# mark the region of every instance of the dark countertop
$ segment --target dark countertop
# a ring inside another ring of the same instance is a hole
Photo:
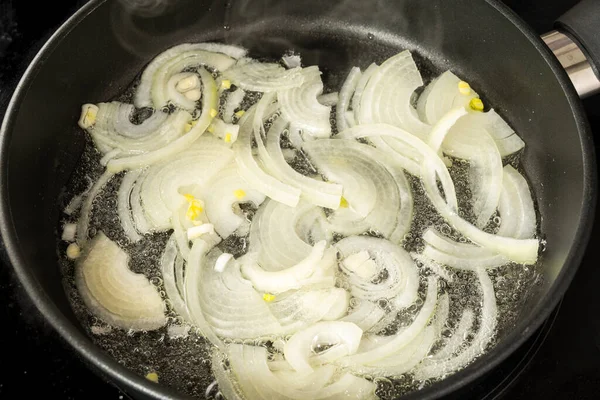
[[[3,262],[0,268],[0,318],[3,327],[0,339],[4,351],[0,358],[0,398],[37,398],[42,391],[45,397],[65,399],[120,399],[127,396],[92,373],[41,318],[14,281],[12,270]],[[515,384],[503,394],[505,399],[578,399],[600,399],[600,284],[600,271],[595,262],[598,258],[597,242],[600,237],[600,218],[597,218],[591,244],[582,265],[565,297],[554,324],[546,339]],[[45,38],[84,1],[39,2],[35,6],[25,1],[0,0],[0,104],[6,103],[18,78]],[[551,29],[554,20],[577,0],[504,0],[540,33]],[[594,131],[600,134],[600,96],[584,102]],[[485,398],[486,387],[479,385],[468,398]]]

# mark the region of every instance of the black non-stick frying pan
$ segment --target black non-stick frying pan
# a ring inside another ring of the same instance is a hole
[[[431,76],[447,68],[468,79],[507,119],[528,145],[522,160],[540,209],[541,229],[548,243],[543,256],[544,283],[530,296],[513,327],[505,333],[491,351],[459,373],[406,397],[426,399],[441,397],[477,379],[500,363],[536,330],[561,298],[577,269],[588,240],[595,205],[596,171],[592,140],[576,89],[562,66],[567,68],[580,94],[588,95],[599,89],[598,70],[589,66],[600,66],[600,1],[586,0],[564,17],[558,27],[568,34],[555,33],[544,38],[561,59],[560,63],[540,38],[516,16],[496,0],[329,0],[232,0],[98,1],[91,1],[63,25],[41,50],[20,82],[5,115],[0,138],[0,229],[9,258],[24,288],[46,319],[95,370],[141,398],[178,398],[172,390],[150,382],[125,369],[91,342],[75,318],[63,289],[56,250],[60,194],[71,175],[84,147],[84,137],[75,128],[81,104],[109,99],[124,90],[154,55],[178,43],[217,40],[247,46],[255,57],[277,56],[290,49],[300,52],[305,63],[323,66],[327,85],[337,88],[352,64],[363,67],[374,60],[379,62],[402,49],[411,49]]]

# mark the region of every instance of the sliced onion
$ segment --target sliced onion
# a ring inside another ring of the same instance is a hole
[[[417,298],[417,293],[419,285],[419,278],[416,266],[409,254],[402,248],[386,240],[362,236],[346,238],[335,244],[344,259],[353,255],[366,251],[373,260],[376,268],[375,276],[379,276],[385,273],[385,278],[374,280],[370,277],[364,277],[349,269],[344,262],[340,263],[340,267],[345,274],[350,286],[350,291],[353,296],[362,300],[375,301],[382,299],[391,299],[396,307],[401,308],[410,306]]]
[[[317,97],[319,103],[325,106],[331,107],[337,105],[339,100],[339,94],[336,92],[330,92],[332,93],[322,94]]]
[[[483,301],[481,313],[480,327],[474,338],[469,345],[464,348],[458,355],[449,357],[444,359],[426,360],[423,363],[415,372],[415,378],[422,381],[434,378],[441,378],[467,365],[480,355],[487,347],[491,342],[495,334],[497,323],[497,310],[495,294],[492,282],[485,270],[477,270],[476,272],[481,286]]]
[[[223,120],[228,123],[233,123],[233,117],[236,111],[240,106],[246,94],[244,90],[240,88],[238,88],[227,96],[226,102],[224,106],[223,113]]]
[[[131,214],[130,199],[134,184],[139,177],[142,171],[140,170],[135,170],[127,173],[124,177],[118,192],[118,202],[117,206],[119,218],[121,222],[121,225],[126,235],[130,241],[135,242],[141,239],[141,235],[136,230],[134,221]]]
[[[222,47],[214,52],[208,48],[217,49],[213,44],[184,44],[173,47],[162,53],[158,56],[147,66],[142,75],[140,84],[135,93],[134,102],[137,107],[153,107],[158,109],[164,107],[167,103],[169,99],[167,85],[170,78],[186,69],[203,65],[218,70],[222,72],[232,66],[236,62],[233,58],[227,55],[219,53],[221,49],[231,54],[239,55],[245,52],[245,50],[229,46],[227,47]],[[218,47],[223,45],[214,44]]]
[[[498,210],[502,219],[498,234],[503,236],[512,237],[519,239],[526,239],[534,237],[537,225],[536,216],[533,200],[529,186],[525,178],[511,166],[507,165],[504,169],[504,181],[503,190],[500,198]]]
[[[262,120],[264,111],[268,106],[272,97],[265,95],[258,104],[246,113],[240,122],[240,135],[237,142],[233,145],[236,153],[236,161],[238,165],[239,171],[243,179],[256,190],[277,201],[295,208],[300,198],[301,191],[284,183],[267,173],[259,166],[252,153],[252,137],[259,137],[259,145],[263,143],[260,138],[261,132],[253,132],[257,124],[263,131]]]
[[[83,249],[88,239],[88,232],[91,213],[94,201],[109,181],[113,178],[114,174],[107,171],[105,171],[89,190],[81,208],[80,216],[77,222],[76,237],[77,244]]]
[[[504,157],[511,155],[521,150],[525,147],[525,143],[506,122],[504,119],[493,110],[488,111],[490,112],[477,114],[478,117],[483,120],[483,124],[485,125],[487,133],[494,138],[500,154]]]
[[[360,117],[360,107],[364,91],[371,77],[379,68],[378,64],[372,63],[362,74],[357,83],[352,100],[351,104],[353,112],[353,118],[347,117],[349,122],[349,128],[359,123]]]
[[[234,212],[234,208],[237,204],[249,202],[258,207],[265,200],[265,196],[261,193],[255,190],[243,180],[238,171],[238,166],[234,163],[230,163],[228,166],[218,172],[205,186],[203,198],[205,203],[206,214],[210,222],[214,225],[215,229],[220,236],[225,238],[231,235],[243,225],[250,226],[244,216]]]
[[[281,109],[282,116],[293,123],[300,129],[317,138],[326,138],[331,136],[331,129],[330,118],[331,108],[318,102],[318,97],[323,91],[323,83],[320,77],[321,73],[316,65],[302,70],[303,82],[301,86],[285,90],[278,91],[277,96]]]
[[[258,262],[262,268],[268,271],[277,271],[285,269],[299,263],[308,256],[313,247],[309,244],[311,239],[316,241],[326,239],[328,237],[311,235],[311,232],[318,232],[318,227],[325,223],[326,217],[322,210],[308,203],[300,202],[297,207],[290,207],[275,201],[267,200],[253,218],[250,235],[250,251],[258,253]]]
[[[429,276],[428,281],[427,295],[422,307],[410,326],[401,331],[392,339],[377,347],[370,350],[345,357],[337,361],[339,365],[353,368],[360,365],[368,365],[377,366],[376,363],[386,359],[395,359],[395,355],[419,336],[424,330],[434,313],[436,307],[438,286],[437,279]]]
[[[351,126],[356,125],[353,116],[349,125],[346,114],[350,105],[351,100],[362,75],[360,68],[354,66],[350,71],[339,93],[339,100],[336,109],[336,121],[338,132],[340,132]]]
[[[358,349],[362,334],[362,330],[354,324],[346,322],[321,322],[315,324],[296,333],[287,341],[284,347],[284,355],[286,360],[297,372],[304,373],[312,373],[314,370],[309,361],[312,352],[317,352],[316,358],[320,357],[320,353],[314,349],[320,346],[334,347],[341,347],[344,351],[336,355],[340,356],[355,354]],[[328,361],[335,361],[334,358]],[[325,351],[325,355],[329,352]]]
[[[361,99],[357,122],[361,124],[386,123],[403,129],[420,138],[425,138],[431,127],[420,120],[415,109],[412,105],[412,96],[416,89],[423,85],[421,75],[409,51],[405,51],[388,59],[378,68],[373,73],[368,81]]]
[[[236,65],[223,73],[223,77],[229,80],[237,86],[245,90],[264,92],[271,92],[295,88],[301,86],[304,80],[302,72],[302,68],[298,67],[287,70],[278,64],[272,63],[261,63],[253,60],[244,59],[239,61]]]
[[[465,91],[461,92],[459,86],[461,80],[450,71],[446,71],[427,86],[419,98],[417,107],[418,113],[421,119],[429,124],[435,124],[447,113],[453,109],[466,107],[473,98],[478,98],[479,95],[469,87],[465,87]]]
[[[174,311],[188,322],[191,323],[192,321],[185,303],[182,292],[178,289],[175,270],[178,251],[175,237],[172,235],[168,241],[162,256],[160,264],[165,291],[172,307],[173,307]]]
[[[274,375],[285,384],[296,389],[307,390],[319,390],[326,386],[332,379],[337,369],[334,365],[325,365],[324,366],[316,367],[312,373],[307,374],[284,370],[280,371],[275,371]]]
[[[453,282],[453,276],[438,262],[431,259],[427,257],[422,254],[415,253],[411,253],[411,257],[416,261],[422,264],[422,266],[428,269],[434,273],[438,276],[444,279],[449,282]]]
[[[101,232],[92,241],[84,256],[77,261],[75,279],[78,290],[84,302],[93,314],[112,325],[126,330],[143,331],[158,329],[166,323],[164,304],[157,290],[144,275],[132,272],[128,267],[128,255]]]
[[[201,116],[189,132],[164,146],[146,153],[112,160],[107,164],[107,170],[111,171],[115,173],[127,169],[136,169],[156,163],[166,159],[186,149],[194,143],[206,130],[214,118],[218,105],[216,85],[210,73],[203,68],[199,68],[199,73],[202,79],[203,87],[203,100]]]
[[[352,311],[347,316],[342,319],[342,321],[351,322],[355,324],[364,331],[369,331],[385,316],[385,311],[376,304],[372,302],[364,300],[361,300],[358,305],[354,307]]]
[[[429,363],[429,360],[442,360],[451,357],[459,351],[464,343],[467,336],[473,325],[475,318],[473,311],[467,308],[463,313],[459,322],[451,337],[446,340],[444,346],[437,352],[433,355],[429,357],[426,363]]]
[[[303,198],[316,205],[333,209],[337,209],[340,203],[342,192],[342,186],[335,184],[320,181],[301,174],[295,171],[287,162],[280,146],[282,133],[288,123],[284,118],[278,117],[269,130],[267,137],[267,143],[266,150],[268,154],[265,164],[268,164],[269,170],[274,176],[283,182],[301,190]]]
[[[412,196],[405,177],[382,153],[372,147],[349,140],[321,140],[305,143],[303,148],[319,171],[331,181],[342,184],[345,198],[350,209],[339,209],[330,219],[332,229],[342,234],[358,234],[372,228],[395,242],[400,242],[409,228],[412,217]]]
[[[347,373],[340,375],[334,382],[316,390],[302,390],[291,387],[277,378],[275,374],[270,370],[267,361],[267,350],[261,347],[238,345],[230,345],[229,350],[229,358],[232,371],[239,385],[240,390],[246,398],[259,399],[265,399],[285,398],[301,400],[306,399],[329,399],[345,397],[355,399],[373,399],[376,385],[366,380]]]

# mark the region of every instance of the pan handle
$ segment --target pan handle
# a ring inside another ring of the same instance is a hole
[[[544,34],[542,38],[557,57],[571,79],[580,97],[585,98],[600,92],[600,0],[583,0],[557,20],[556,24],[557,30]]]

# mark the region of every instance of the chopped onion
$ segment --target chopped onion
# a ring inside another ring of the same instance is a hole
[[[352,113],[351,123],[348,122],[346,113],[350,105],[351,100],[362,75],[360,68],[354,66],[350,71],[339,93],[339,100],[336,109],[336,121],[338,132],[341,132],[350,126],[355,126],[355,121]]]
[[[131,214],[130,199],[134,184],[139,177],[142,171],[140,169],[126,173],[119,188],[117,208],[120,221],[125,234],[131,242],[135,242],[141,239],[141,235],[137,232],[134,221]]]
[[[431,127],[420,120],[415,109],[412,105],[412,96],[416,89],[423,85],[421,75],[409,51],[404,51],[388,59],[372,73],[365,88],[361,98],[358,120],[359,124],[386,123],[403,129],[420,138],[425,138]]]
[[[77,262],[75,279],[77,288],[84,302],[92,313],[111,325],[127,330],[144,331],[157,329],[166,324],[164,304],[157,290],[144,275],[132,272],[128,267],[128,255],[101,232],[92,241],[84,256]]]
[[[206,130],[214,118],[218,105],[216,85],[210,73],[201,67],[198,71],[202,79],[203,87],[203,97],[202,112],[200,117],[189,132],[162,147],[146,153],[110,160],[106,169],[115,173],[127,169],[135,169],[154,164],[177,154],[186,149],[196,141]]]
[[[227,123],[233,123],[233,117],[236,111],[240,106],[246,94],[244,90],[240,88],[238,88],[227,96],[226,102],[224,106],[223,113],[223,120]]]
[[[342,321],[351,322],[355,324],[365,332],[370,330],[385,316],[385,311],[372,301],[360,300],[358,305],[354,307],[350,313],[342,319]]]
[[[61,234],[61,240],[69,242],[74,242],[75,240],[76,235],[77,225],[73,223],[68,223],[63,226],[62,236]]]
[[[357,82],[351,104],[353,112],[353,118],[347,116],[349,123],[349,128],[359,123],[359,119],[360,107],[363,95],[365,88],[371,77],[379,68],[378,64],[372,63],[362,74]]]
[[[300,129],[317,138],[326,138],[331,136],[330,114],[331,108],[318,102],[318,97],[323,91],[323,83],[320,77],[321,73],[316,65],[302,70],[303,82],[301,86],[285,90],[278,91],[277,98],[281,107],[281,114],[287,120],[292,122]]]
[[[347,355],[355,354],[358,349],[362,334],[362,330],[354,324],[347,322],[321,322],[315,324],[296,333],[287,341],[284,347],[284,355],[286,360],[297,372],[304,373],[312,373],[314,370],[309,361],[312,352],[317,353],[314,357],[318,359],[323,355],[326,357],[329,350],[322,353],[318,351],[318,346],[337,347],[341,347],[344,352],[336,354],[338,358]],[[329,362],[336,360],[330,359]]]
[[[215,263],[214,270],[217,272],[223,272],[226,266],[233,257],[233,255],[228,253],[222,253],[217,259]]]
[[[319,103],[325,106],[331,107],[337,105],[339,100],[339,94],[336,92],[331,92],[333,93],[322,94],[317,97]]]
[[[112,178],[115,175],[107,171],[106,171],[97,180],[87,193],[86,198],[81,208],[80,216],[77,223],[76,236],[76,243],[83,249],[88,239],[88,233],[90,218],[94,200],[104,188],[104,187]]]
[[[205,223],[200,225],[192,227],[188,229],[187,230],[187,236],[188,240],[193,240],[199,238],[204,235],[207,234],[213,234],[215,233],[215,229],[213,224],[207,223]]]
[[[229,80],[237,86],[245,90],[263,92],[271,92],[295,88],[301,86],[304,80],[302,72],[302,68],[298,67],[287,70],[278,64],[270,63],[262,63],[247,59],[242,59],[237,62],[237,64],[223,73],[223,77]]]
[[[166,294],[174,311],[188,322],[193,322],[190,316],[183,297],[183,291],[179,290],[177,283],[183,284],[182,279],[178,282],[175,271],[176,261],[178,254],[175,236],[173,234],[168,240],[160,262],[162,277]]]

